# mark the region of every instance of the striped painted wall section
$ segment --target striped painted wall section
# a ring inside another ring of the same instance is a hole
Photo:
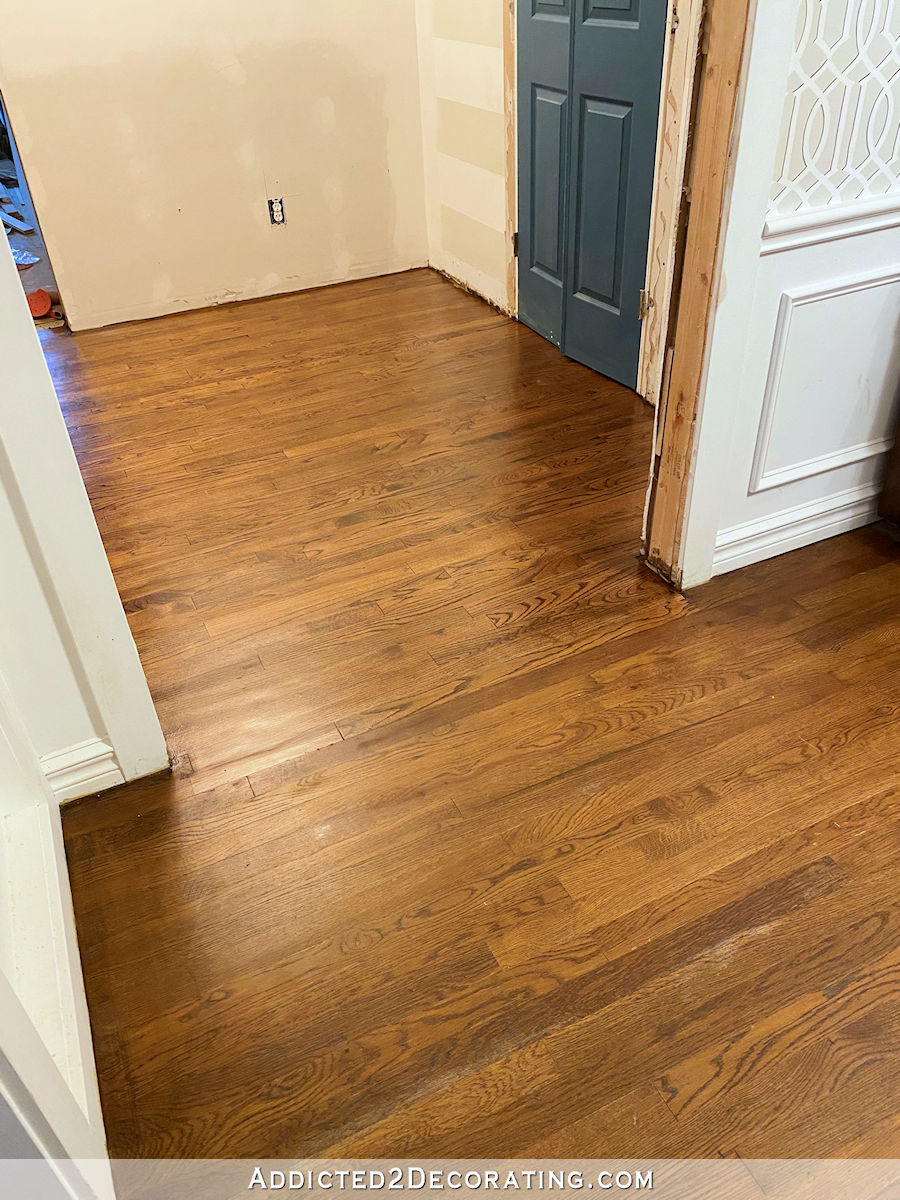
[[[506,310],[514,305],[511,265],[511,164],[505,102],[511,47],[504,35],[508,0],[420,0],[418,11],[421,84],[431,263]]]

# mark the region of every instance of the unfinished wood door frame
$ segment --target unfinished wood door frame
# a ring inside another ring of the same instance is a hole
[[[642,331],[637,390],[652,406],[657,407],[662,385],[680,229],[685,206],[685,175],[691,129],[691,113],[705,2],[701,0],[668,0],[668,26],[663,71],[645,290],[648,297]]]
[[[698,68],[686,186],[690,200],[685,239],[683,273],[678,295],[674,299],[674,323],[670,332],[671,366],[657,412],[657,427],[645,525],[644,554],[646,563],[676,586],[681,586],[681,551],[710,325],[719,285],[720,250],[734,164],[736,118],[749,29],[756,0],[707,0]]]

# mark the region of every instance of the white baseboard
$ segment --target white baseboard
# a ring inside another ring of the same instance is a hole
[[[61,803],[110,788],[126,782],[113,748],[99,739],[91,739],[82,743],[41,757],[41,767],[57,799]]]
[[[713,574],[718,575],[801,547],[873,522],[877,519],[878,485],[869,484],[825,497],[810,503],[720,531],[717,537],[713,563]]]

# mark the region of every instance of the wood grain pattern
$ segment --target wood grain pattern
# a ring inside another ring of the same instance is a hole
[[[42,336],[135,638],[177,763],[175,773],[67,806],[64,824],[111,1149],[117,1156],[447,1155],[897,1155],[900,1145],[896,1108],[900,918],[896,889],[900,796],[896,784],[898,572],[894,543],[866,529],[748,569],[683,598],[636,561],[653,416],[634,395],[563,359],[545,342],[429,273],[416,273],[75,336]]]
[[[643,322],[637,391],[654,407],[660,402],[667,349],[671,343],[669,325],[676,279],[676,260],[685,190],[685,177],[691,128],[692,105],[704,2],[700,0],[669,0],[668,23],[670,32],[665,50],[646,286],[651,302]]]

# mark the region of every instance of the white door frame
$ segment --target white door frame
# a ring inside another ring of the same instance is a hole
[[[3,665],[23,718],[60,802],[164,769],[168,763],[166,747],[152,701],[17,272],[4,238],[0,254],[0,356],[3,362],[3,385],[0,389],[0,499],[6,508],[9,533],[19,556],[8,560],[22,576],[0,601],[0,616],[11,661]],[[39,678],[34,665],[51,642],[59,648],[52,671],[67,678],[67,694],[80,711],[67,725],[73,729],[64,745],[42,744],[41,718],[51,705],[63,705],[61,679]],[[15,598],[26,593],[20,585],[27,574],[33,607]]]
[[[77,1200],[108,1200],[114,1195],[106,1144],[58,805],[4,679],[0,676],[0,1013],[0,1096],[68,1193]]]

